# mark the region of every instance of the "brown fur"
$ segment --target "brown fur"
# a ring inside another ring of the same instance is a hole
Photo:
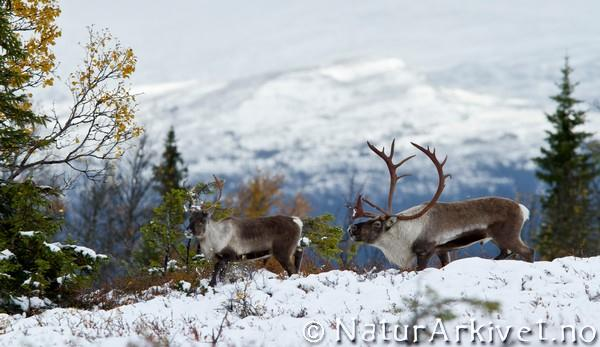
[[[424,223],[410,247],[417,258],[417,269],[425,268],[430,257],[434,254],[438,254],[443,265],[449,261],[448,252],[478,242],[482,242],[488,239],[492,240],[500,249],[500,254],[496,259],[503,259],[512,251],[528,261],[533,262],[534,251],[524,244],[520,237],[521,229],[524,222],[522,212],[519,204],[509,199],[497,197],[488,197],[449,203],[438,203],[431,208],[426,215],[419,218]],[[392,217],[379,216],[368,221],[354,224],[349,230],[356,240],[374,244],[384,232],[389,232],[397,223],[401,229],[403,223],[413,223],[418,220],[408,221],[389,222]]]
[[[302,233],[301,228],[294,221],[293,217],[283,216],[270,216],[272,217],[248,218],[227,218],[218,222],[210,221],[211,225],[216,225],[223,228],[223,235],[230,235],[229,244],[220,249],[216,249],[214,256],[217,260],[211,283],[214,287],[216,283],[216,278],[224,272],[227,263],[231,261],[243,261],[256,259],[271,255],[278,261],[289,275],[296,273],[299,269],[303,251],[296,248]],[[206,242],[206,227],[210,219],[210,215],[202,211],[192,212],[189,227],[200,242]],[[239,248],[246,251],[240,252]]]
[[[240,238],[245,242],[255,244],[257,249],[267,251],[278,261],[289,275],[297,273],[297,269],[294,263],[294,253],[301,235],[298,231],[298,227],[291,217],[285,216],[273,216],[248,219],[231,218],[239,228],[240,232]]]

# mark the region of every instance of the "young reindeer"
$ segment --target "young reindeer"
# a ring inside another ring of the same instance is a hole
[[[245,261],[263,259],[273,256],[282,266],[289,276],[297,272],[301,264],[303,251],[299,244],[302,233],[303,224],[300,218],[292,216],[277,216],[254,218],[236,218],[232,217],[217,221],[212,220],[212,214],[217,203],[220,200],[224,183],[214,175],[216,191],[214,202],[206,209],[203,204],[191,208],[188,229],[197,240],[203,253],[207,259],[216,261],[209,286],[216,286],[217,277],[221,277],[229,261]]]
[[[367,144],[372,151],[385,161],[390,175],[390,183],[386,210],[384,210],[359,194],[353,209],[353,220],[363,217],[370,218],[365,221],[351,224],[348,231],[353,240],[369,243],[382,250],[387,259],[404,269],[408,269],[416,258],[418,271],[426,267],[431,256],[437,254],[443,267],[450,262],[449,251],[463,248],[478,242],[484,243],[491,240],[500,248],[500,254],[494,259],[505,259],[512,251],[529,262],[533,262],[534,251],[522,242],[520,235],[523,224],[529,217],[529,212],[526,207],[512,200],[499,197],[485,197],[448,203],[437,203],[445,185],[445,179],[450,175],[445,175],[443,170],[447,157],[440,163],[436,156],[435,149],[431,151],[414,143],[410,143],[426,155],[435,165],[438,175],[438,187],[432,199],[427,203],[415,206],[398,213],[392,213],[392,203],[397,181],[407,175],[397,176],[397,169],[415,155],[408,157],[395,164],[393,160],[395,140],[391,144],[390,154],[386,156],[384,147],[381,151],[367,141]],[[380,212],[376,213],[363,210],[362,201]]]

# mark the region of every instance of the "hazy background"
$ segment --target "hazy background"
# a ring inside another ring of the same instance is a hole
[[[175,127],[180,150],[190,170],[189,184],[209,180],[214,173],[227,180],[226,190],[234,191],[238,184],[259,172],[285,175],[285,193],[303,193],[311,202],[313,214],[334,213],[341,224],[346,213],[345,202],[361,188],[372,200],[383,201],[387,193],[387,172],[383,163],[364,146],[367,139],[381,146],[396,138],[398,157],[416,153],[408,141],[434,146],[449,157],[446,172],[453,174],[441,199],[447,201],[487,195],[517,197],[533,208],[534,194],[540,191],[531,159],[539,154],[548,125],[543,112],[551,112],[555,106],[547,97],[555,93],[565,55],[570,55],[574,79],[581,82],[574,95],[584,101],[582,107],[590,110],[586,130],[599,134],[600,116],[592,104],[600,98],[600,2],[594,1],[311,1],[293,2],[271,1],[92,1],[70,0],[61,2],[62,14],[59,21],[63,34],[56,49],[62,75],[69,73],[82,58],[83,50],[77,43],[87,41],[87,25],[109,29],[124,45],[133,47],[139,61],[132,83],[140,97],[137,118],[147,130],[154,153],[160,153],[168,127]],[[400,183],[395,204],[396,211],[429,199],[435,188],[435,171],[427,160],[418,157],[407,164],[403,172],[414,175]],[[66,96],[56,89],[46,92],[46,100],[54,100],[59,108],[70,104]],[[375,259],[379,251],[366,247],[361,249],[363,259]]]
[[[190,182],[209,179],[213,173],[228,179],[228,188],[260,171],[286,174],[286,190],[308,194],[317,213],[329,211],[341,216],[351,177],[375,198],[385,196],[387,173],[382,163],[365,148],[366,139],[382,146],[397,137],[399,155],[413,154],[408,141],[434,145],[449,156],[447,170],[454,175],[443,197],[447,200],[491,194],[512,197],[538,189],[530,159],[538,154],[548,127],[543,113],[555,107],[547,97],[557,91],[553,83],[559,78],[564,56],[568,54],[575,69],[574,79],[581,82],[575,93],[591,111],[587,130],[598,133],[600,119],[590,104],[600,97],[600,2],[590,1],[371,1],[304,1],[300,2],[262,1],[88,1],[64,0],[59,24],[64,31],[56,50],[64,74],[81,61],[83,51],[76,43],[86,41],[86,26],[107,27],[125,45],[132,47],[140,60],[132,84],[141,95],[138,116],[150,135],[155,149],[159,151],[168,126],[175,126],[183,156],[190,167]],[[400,208],[428,199],[434,187],[432,165],[422,158],[406,168],[416,176],[402,185]],[[67,99],[55,91],[52,97],[59,103]]]
[[[64,33],[56,49],[63,67],[69,69],[80,60],[82,51],[75,44],[86,39],[86,26],[108,27],[125,44],[133,47],[140,58],[134,82],[143,84],[194,79],[207,83],[219,82],[270,72],[325,65],[342,60],[360,58],[398,57],[436,82],[457,84],[481,91],[522,96],[543,100],[563,56],[568,52],[581,77],[588,77],[579,90],[584,97],[591,97],[598,84],[586,74],[598,70],[600,51],[600,3],[593,1],[451,1],[312,1],[292,2],[270,1],[182,1],[162,2],[133,0],[123,1],[110,0],[92,1],[67,0],[62,2],[63,11],[59,21]],[[527,84],[531,80],[538,80],[534,85]]]

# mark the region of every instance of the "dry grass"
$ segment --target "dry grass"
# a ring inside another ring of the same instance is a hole
[[[212,265],[198,267],[195,271],[179,271],[169,272],[164,275],[143,273],[138,275],[121,277],[98,288],[80,290],[73,298],[68,306],[84,309],[102,308],[107,310],[120,306],[130,304],[149,299],[153,297],[166,294],[174,290],[181,290],[180,282],[185,281],[191,285],[188,293],[198,293],[202,294],[208,289],[200,285],[202,279],[210,279],[212,272]],[[321,260],[317,262],[311,257],[304,257],[300,271],[304,275],[317,274],[337,269],[351,271],[361,274],[385,269],[385,264],[379,264],[371,263],[366,266],[357,266],[351,263],[342,268],[328,261]],[[232,263],[226,272],[234,277],[228,280],[237,282],[240,278],[236,278],[234,267],[244,274],[251,273],[260,269],[265,269],[278,275],[282,279],[286,278],[286,273],[278,261],[272,257],[265,260],[252,261],[243,263]]]
[[[99,288],[81,290],[76,296],[70,306],[85,309],[99,308],[106,309],[111,309],[123,305],[138,302],[142,300],[146,300],[152,297],[165,294],[175,289],[179,289],[179,284],[182,280],[191,284],[190,292],[195,292],[198,288],[200,284],[200,280],[204,278],[209,278],[210,274],[210,269],[206,268],[197,271],[184,271],[170,272],[164,275],[158,275],[142,274],[135,276],[128,276],[116,279],[112,283],[103,285]]]

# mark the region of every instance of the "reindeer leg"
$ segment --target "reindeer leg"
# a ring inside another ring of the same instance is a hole
[[[526,261],[530,262],[534,262],[534,250],[528,247],[520,238],[522,220],[516,219],[513,221],[502,223],[494,224],[488,227],[493,233],[492,235],[495,242],[501,250],[501,255],[503,249],[510,250],[518,255]]]
[[[292,255],[290,254],[283,254],[275,251],[274,256],[277,260],[282,266],[285,271],[287,272],[288,276],[290,276],[295,273],[296,273],[296,268],[295,266],[293,261],[292,263]]]
[[[209,286],[213,287],[216,285],[217,279],[217,278],[221,279],[222,277],[227,264],[227,260],[223,259],[218,259],[214,267],[214,269],[211,280],[209,284]]]
[[[496,260],[503,260],[507,258],[507,257],[511,255],[511,254],[508,250],[508,249],[501,248],[500,250],[500,254],[493,259]]]
[[[301,248],[299,248],[295,251],[294,258],[294,265],[296,269],[296,273],[300,271],[303,255],[303,251],[305,251]]]
[[[292,262],[292,259],[291,254],[290,256],[282,257],[275,257],[279,262],[285,271],[290,276],[296,273],[296,267],[294,266],[294,262]]]
[[[534,250],[525,245],[520,239],[517,248],[516,246],[515,253],[516,253],[520,255],[525,261],[533,263],[534,261]]]
[[[413,245],[412,249],[413,253],[417,255],[417,271],[424,270],[427,266],[430,258],[435,252],[435,243],[425,240],[417,240]]]
[[[288,276],[290,276],[297,273],[297,271],[292,261],[290,261],[288,265],[284,266],[285,269],[288,274]]]
[[[441,265],[441,267],[444,267],[449,264],[450,260],[450,257],[449,252],[445,251],[440,251],[436,253],[440,261]]]
[[[417,254],[417,271],[419,271],[423,270],[427,267],[429,259],[430,259],[431,255],[431,253],[428,253],[424,254]]]

